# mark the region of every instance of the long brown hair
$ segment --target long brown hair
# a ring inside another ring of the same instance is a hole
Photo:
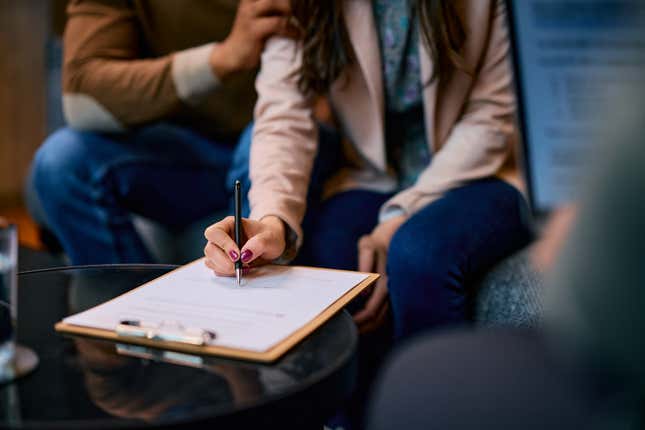
[[[313,93],[321,94],[327,92],[330,86],[341,74],[345,67],[355,61],[342,11],[343,2],[348,0],[291,0],[292,14],[301,30],[303,47],[303,61],[298,73],[298,84],[300,91],[306,94]],[[462,51],[466,35],[456,0],[413,0],[421,25],[422,39],[431,56],[434,66],[434,72],[431,79],[443,79],[455,68],[464,69]]]

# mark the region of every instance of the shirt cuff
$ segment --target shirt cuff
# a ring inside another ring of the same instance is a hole
[[[285,237],[285,249],[281,256],[271,262],[274,264],[284,265],[288,264],[296,257],[298,249],[297,244],[298,235],[287,223],[283,221],[286,230]]]
[[[282,220],[285,228],[285,249],[280,257],[272,261],[275,264],[287,264],[296,257],[298,251],[302,241],[302,232],[295,220],[287,215],[289,211],[282,210],[278,207],[270,206],[264,207],[256,207],[252,209],[248,218],[259,221],[268,216],[274,216]]]
[[[219,86],[220,82],[218,78],[213,71],[210,64],[210,58],[215,42],[178,52],[174,54],[171,67],[172,78],[179,98],[186,103],[190,105],[194,105],[199,103],[215,89]]]
[[[392,205],[385,208],[379,214],[378,220],[379,224],[383,223],[398,216],[406,215],[406,211],[400,206],[396,205]]]

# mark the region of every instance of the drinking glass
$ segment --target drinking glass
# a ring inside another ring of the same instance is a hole
[[[17,264],[18,256],[18,233],[16,225],[4,223],[0,218],[0,383],[5,383],[32,371],[38,365],[38,357],[31,349],[16,344],[16,329],[18,306]]]
[[[0,372],[12,363],[15,352],[15,334],[17,311],[17,250],[18,246],[17,237],[17,227],[13,224],[3,224],[0,220]]]

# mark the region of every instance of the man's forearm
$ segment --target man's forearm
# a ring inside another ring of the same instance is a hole
[[[119,60],[96,58],[80,62],[70,61],[64,69],[64,90],[63,101],[66,118],[70,125],[79,129],[102,131],[118,131],[128,127],[168,117],[180,109],[182,103],[191,104],[198,103],[218,86],[219,81],[212,70],[209,61],[213,43],[179,52],[172,55],[155,59],[135,60]]]
[[[68,20],[64,37],[63,87],[65,114],[70,125],[80,129],[104,131],[117,131],[131,126],[162,119],[172,115],[185,103],[196,103],[215,88],[218,82],[210,66],[210,59],[214,43],[177,52],[156,58],[147,58],[146,53],[141,51],[141,24],[131,4],[122,0],[100,1],[89,1],[75,0],[68,5]]]
[[[213,43],[177,52],[158,58],[147,58],[148,54],[142,49],[147,43],[141,40],[143,36],[140,19],[132,3],[125,0],[72,0],[68,8],[68,22],[65,30],[63,80],[64,104],[66,116],[71,125],[81,129],[116,131],[135,125],[166,118],[173,115],[185,104],[196,104],[212,93],[221,80],[235,73],[257,67],[265,40],[272,35],[292,35],[288,23],[290,0],[277,0],[270,2],[240,1],[233,27],[227,37],[218,44]]]

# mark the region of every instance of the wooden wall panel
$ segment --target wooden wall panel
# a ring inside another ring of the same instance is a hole
[[[45,138],[46,128],[46,43],[49,32],[49,2],[45,0],[0,0],[0,205],[7,205],[19,201],[28,167],[35,151]]]

